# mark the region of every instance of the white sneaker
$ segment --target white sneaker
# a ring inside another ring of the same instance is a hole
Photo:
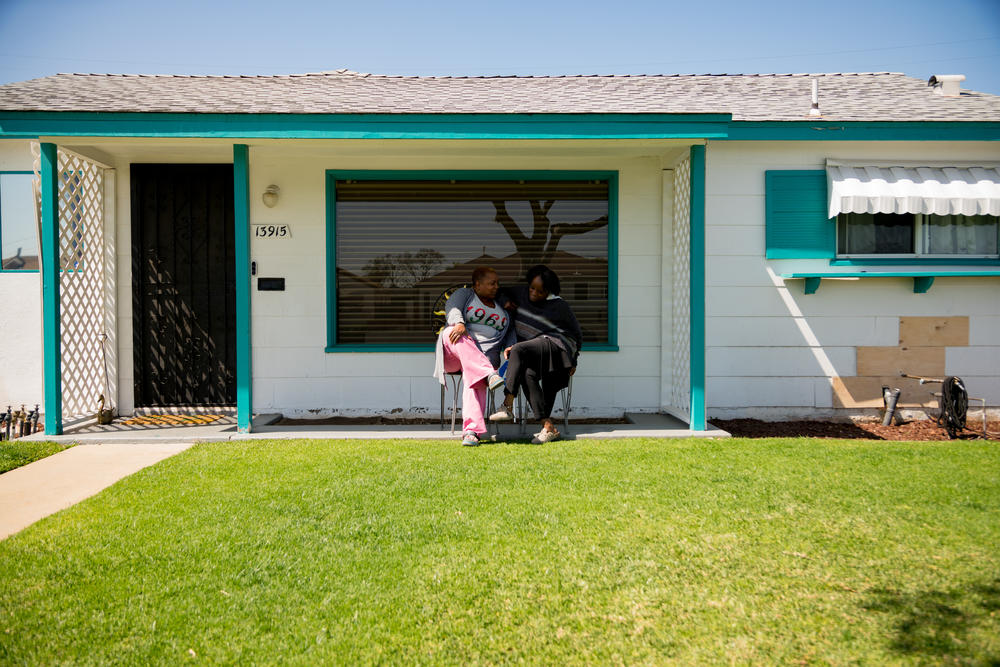
[[[504,379],[498,374],[495,373],[488,377],[488,389],[492,391],[498,388],[504,384]]]

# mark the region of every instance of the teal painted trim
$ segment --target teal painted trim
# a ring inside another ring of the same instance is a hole
[[[926,271],[915,270],[914,271],[854,272],[787,273],[780,276],[785,279],[804,279],[804,294],[808,295],[816,293],[823,278],[836,279],[889,278],[913,278],[913,293],[927,293],[933,284],[936,277],[1000,277],[1000,270],[986,271],[936,271],[932,270]]]
[[[823,121],[732,121],[730,114],[266,114],[103,113],[99,112],[9,112],[0,112],[0,138],[35,138],[49,136],[284,138],[360,138],[501,139],[698,138],[724,140],[947,141],[1000,141],[1000,122],[978,121],[843,122]]]
[[[325,353],[432,353],[436,349],[434,344],[351,344],[326,346]],[[585,352],[619,352],[619,346],[605,343],[588,343],[585,347]]]
[[[757,122],[735,121],[729,124],[729,134],[720,140],[737,141],[781,141],[786,140],[807,141],[1000,141],[1000,122],[888,122],[837,122],[804,120],[784,122]]]
[[[435,350],[435,344],[431,343],[421,344],[409,344],[405,343],[393,344],[376,344],[340,344],[327,346],[324,352],[331,353],[433,353]]]
[[[41,143],[40,150],[41,232],[43,334],[45,435],[61,435],[63,431],[61,392],[62,388],[61,367],[61,339],[59,230],[58,165],[57,145],[50,143]]]
[[[373,180],[408,180],[433,181],[464,180],[462,181],[527,180],[532,179],[554,181],[606,180],[615,179],[616,186],[618,171],[605,171],[583,170],[578,171],[556,170],[327,170],[328,184],[340,180],[368,181]]]
[[[618,317],[619,227],[618,223],[619,201],[619,175],[617,171],[569,170],[326,170],[327,229],[326,248],[327,272],[327,339],[326,352],[395,351],[423,351],[423,347],[391,346],[385,350],[369,345],[340,345],[336,340],[336,180],[404,180],[437,181],[458,180],[473,181],[512,180],[543,180],[554,181],[603,180],[608,182],[608,339],[606,343],[585,344],[586,351],[618,351]]]
[[[0,263],[0,272],[5,273],[37,273],[39,270],[13,269],[3,269]],[[0,176],[9,174],[18,175],[34,174],[32,171],[0,171]],[[2,234],[0,234],[0,258],[3,258]],[[2,232],[3,226],[2,216],[0,219],[0,232]],[[0,205],[2,205],[3,194],[0,188]],[[0,206],[0,211],[2,211],[2,206]]]
[[[783,273],[780,277],[790,279],[813,278],[879,278],[931,276],[936,277],[993,277],[1000,276],[1000,270],[925,270],[915,269],[908,271],[871,271],[849,272],[805,272]]]
[[[235,262],[236,331],[237,431],[248,434],[252,428],[252,354],[250,298],[251,294],[250,263],[249,172],[249,155],[248,146],[244,144],[234,144],[233,150]]]
[[[953,259],[935,258],[927,258],[913,257],[915,258],[883,259],[838,259],[830,261],[830,266],[909,266],[917,265],[938,266],[1000,266],[1000,259],[976,258],[957,258]]]
[[[211,114],[143,113],[33,112],[0,112],[0,137],[57,136],[280,138],[437,139],[522,139],[725,138],[731,114]]]
[[[608,284],[609,288],[607,301],[608,321],[608,336],[607,345],[617,350],[618,346],[619,264],[619,179],[618,172],[607,172],[605,177],[609,184],[608,219]],[[595,346],[586,346],[586,349],[599,349]]]
[[[691,180],[690,185],[690,302],[689,306],[690,320],[690,431],[706,431],[706,405],[705,384],[706,372],[705,291],[705,261],[706,241],[705,218],[706,150],[704,144],[690,147]]]
[[[326,176],[326,274],[327,340],[326,352],[340,351],[336,340],[337,326],[337,309],[336,242],[336,197],[335,178],[328,169]]]

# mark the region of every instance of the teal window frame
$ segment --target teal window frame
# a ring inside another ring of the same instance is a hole
[[[608,341],[604,343],[587,343],[584,351],[618,351],[618,208],[619,172],[614,170],[331,170],[326,170],[326,259],[327,353],[419,352],[424,353],[434,351],[434,344],[411,343],[387,344],[337,344],[336,339],[337,330],[336,233],[336,180],[408,180],[417,181],[440,180],[486,181],[497,180],[546,180],[551,181],[604,180],[608,181]]]
[[[39,269],[4,269],[0,263],[0,273],[39,273]],[[33,171],[11,170],[0,171],[0,175],[31,175],[35,173]],[[2,257],[3,250],[2,243],[2,235],[0,235],[0,257]],[[3,227],[2,211],[0,211],[0,231]],[[2,201],[3,195],[2,190],[0,190],[0,201]],[[40,257],[41,251],[39,247],[38,252]]]

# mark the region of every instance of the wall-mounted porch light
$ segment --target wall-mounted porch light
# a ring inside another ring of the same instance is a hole
[[[280,188],[276,185],[272,184],[267,187],[262,195],[262,199],[265,206],[272,208],[277,204],[280,192]]]

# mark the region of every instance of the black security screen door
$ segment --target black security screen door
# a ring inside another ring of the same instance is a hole
[[[234,256],[233,171],[230,164],[136,164],[131,167],[132,247],[135,404],[139,407],[148,406],[235,405],[235,273]]]
[[[354,180],[349,178],[332,181],[335,188],[336,343],[344,345],[385,344],[431,344],[436,338],[431,316],[435,302],[446,288],[469,281],[474,267],[485,265],[495,268],[503,285],[521,285],[526,268],[544,262],[561,276],[562,296],[572,306],[580,322],[585,342],[606,343],[609,339],[608,299],[609,213],[609,182],[605,180],[529,180],[507,181],[417,180]]]

